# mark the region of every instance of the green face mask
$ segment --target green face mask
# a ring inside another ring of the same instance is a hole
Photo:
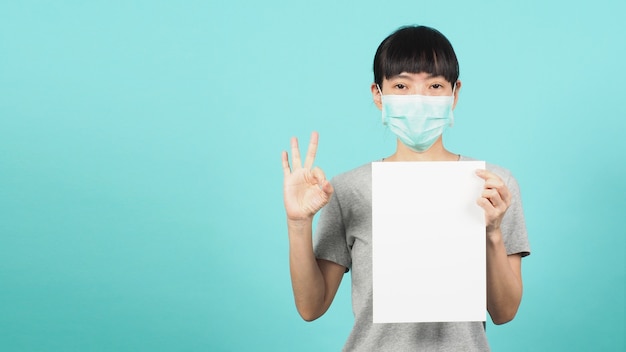
[[[423,152],[427,150],[432,146],[447,127],[453,125],[453,114],[452,109],[454,102],[454,94],[450,96],[397,95],[382,95],[381,91],[382,103],[382,116],[383,124],[388,126],[393,133],[408,147],[417,152]]]

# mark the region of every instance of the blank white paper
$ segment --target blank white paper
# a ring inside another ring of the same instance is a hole
[[[484,181],[475,174],[475,169],[485,169],[485,161],[459,161],[455,162],[376,162],[372,164],[373,323],[480,321],[486,321],[486,241],[484,211],[476,202],[482,192]]]

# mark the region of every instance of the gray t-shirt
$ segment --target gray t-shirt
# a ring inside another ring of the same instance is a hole
[[[373,323],[372,308],[372,205],[372,183],[371,162],[351,171],[338,175],[331,180],[335,192],[328,204],[322,209],[316,230],[314,241],[314,249],[316,257],[334,262],[352,270],[352,303],[355,320],[353,328],[344,347],[343,351],[374,351],[378,352],[393,351],[489,351],[483,322],[417,323]],[[512,195],[512,202],[503,219],[501,228],[506,249],[508,254],[520,253],[523,257],[530,253],[518,184],[509,171],[496,165],[487,164],[486,168],[502,178]],[[475,160],[461,156],[460,160]]]

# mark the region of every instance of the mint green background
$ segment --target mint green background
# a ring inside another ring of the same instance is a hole
[[[436,27],[450,38],[459,56],[463,84],[454,127],[445,138],[452,151],[503,165],[513,171],[521,185],[533,254],[523,261],[525,295],[517,319],[503,326],[488,325],[488,336],[495,351],[623,351],[625,346],[625,156],[626,107],[624,97],[626,49],[623,1],[527,1],[518,3],[453,1],[317,1],[313,2],[273,1],[1,1],[0,6],[0,351],[338,351],[352,325],[348,275],[327,315],[312,323],[304,323],[295,311],[289,279],[280,154],[294,134],[306,143],[311,130],[320,131],[319,165],[331,176],[393,152],[394,138],[381,126],[379,114],[370,98],[371,64],[378,42],[402,24],[423,24]]]

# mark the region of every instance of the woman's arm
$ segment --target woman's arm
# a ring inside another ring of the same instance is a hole
[[[507,255],[502,238],[501,231],[498,229],[496,233],[487,236],[487,308],[492,320],[496,324],[503,324],[512,320],[515,316],[521,301],[523,288],[521,273],[521,254]]]
[[[307,321],[315,320],[326,312],[333,300],[345,272],[345,267],[332,262],[315,258],[312,247],[311,224],[288,222],[289,242],[289,258],[291,278],[296,307],[302,318]]]
[[[332,185],[326,179],[321,169],[317,168],[311,169],[314,161],[317,148],[318,136],[314,131],[311,138],[304,165],[301,164],[297,139],[293,137],[291,142],[292,158],[292,164],[290,168],[287,152],[282,153],[282,162],[284,174],[284,201],[286,210],[289,241],[289,258],[292,286],[297,310],[304,320],[311,321],[316,319],[326,312],[335,295],[345,271],[344,266],[324,260],[315,259],[312,242],[312,224],[314,215],[329,201],[333,193]]]
[[[487,308],[494,324],[503,324],[512,320],[515,316],[521,301],[523,288],[521,272],[521,254],[507,255],[500,226],[505,213],[511,203],[511,194],[503,181],[495,174],[485,170],[478,170],[477,175],[486,180],[481,198],[477,202],[485,211],[486,228],[487,296]]]

